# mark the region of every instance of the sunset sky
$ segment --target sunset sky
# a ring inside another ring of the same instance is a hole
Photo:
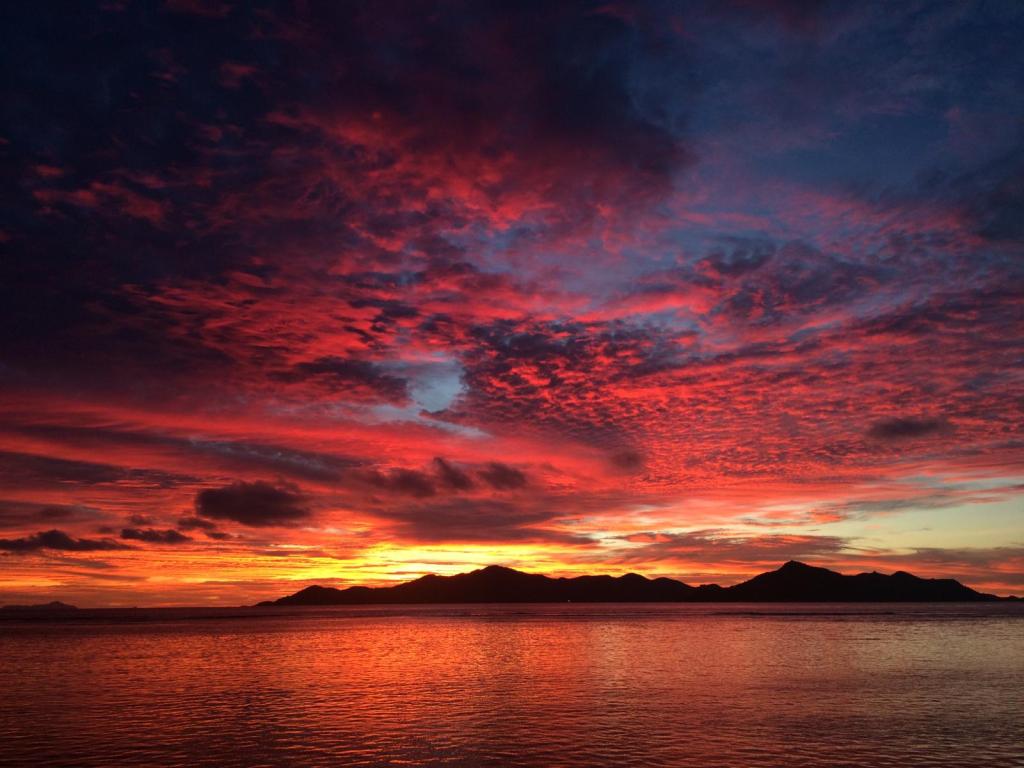
[[[0,164],[0,603],[59,599],[79,605],[239,604],[290,593],[308,584],[375,584],[496,563],[555,575],[637,572],[728,585],[793,558],[849,571],[902,569],[1004,594],[1024,593],[1024,7],[1019,1],[876,4],[730,0],[696,3],[487,2],[123,3],[8,3],[1,12]]]

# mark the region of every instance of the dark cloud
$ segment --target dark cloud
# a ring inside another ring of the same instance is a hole
[[[729,251],[721,250],[714,251],[697,264],[698,270],[707,271],[722,277],[737,277],[755,271],[773,257],[777,251],[775,243],[768,241],[734,239],[732,243],[733,247]]]
[[[83,552],[88,551],[119,550],[131,548],[110,539],[97,540],[91,539],[76,539],[61,531],[55,529],[37,533],[27,537],[15,539],[0,539],[0,550],[20,553],[46,549]]]
[[[919,438],[949,432],[952,428],[944,419],[936,418],[908,418],[895,417],[881,420],[872,425],[868,433],[872,438],[883,440],[897,440]]]
[[[440,457],[436,457],[432,462],[433,473],[411,469],[399,468],[383,471],[377,470],[352,473],[351,478],[374,489],[396,495],[417,498],[428,498],[437,495],[439,491],[460,492],[473,490],[477,485],[469,472]],[[524,487],[527,483],[527,478],[519,469],[497,462],[491,462],[475,473],[485,484],[497,490],[511,490]]]
[[[1,64],[11,75],[0,116],[8,188],[0,228],[11,256],[0,262],[0,330],[10,357],[48,383],[109,390],[144,377],[153,391],[171,389],[200,369],[213,381],[288,381],[395,403],[407,402],[407,383],[375,362],[337,354],[292,364],[295,336],[280,349],[253,339],[259,359],[243,373],[223,325],[196,333],[170,333],[171,319],[150,303],[143,313],[125,294],[152,296],[169,281],[225,279],[226,274],[274,275],[283,264],[251,264],[253,252],[385,254],[380,242],[406,240],[410,252],[454,250],[438,231],[528,215],[540,199],[556,235],[592,218],[597,210],[644,206],[670,192],[676,174],[694,161],[684,132],[697,72],[680,37],[649,13],[622,15],[596,2],[568,2],[291,5],[260,9],[241,6],[216,19],[166,12],[160,4],[84,5],[66,13],[17,9],[6,15]],[[336,329],[366,340],[365,349],[421,309],[396,298],[360,294],[350,306],[380,309],[369,326],[341,316]],[[374,287],[332,276],[337,295],[374,293]],[[408,287],[410,276],[397,268],[386,277],[392,287]],[[146,252],[123,256],[142,241]]]
[[[33,526],[40,521],[51,521],[81,519],[99,514],[98,510],[82,505],[58,505],[26,501],[0,500],[0,527],[15,529]]]
[[[308,518],[310,514],[306,496],[300,492],[296,486],[289,484],[273,484],[262,481],[250,482],[238,482],[222,488],[203,490],[197,494],[195,502],[196,514],[201,517],[233,521],[252,527],[291,525]]]
[[[1014,146],[990,162],[960,175],[952,175],[937,171],[927,176],[918,194],[950,201],[965,217],[978,235],[997,245],[1019,246],[1024,240],[1024,135],[1019,135]]]
[[[447,488],[454,490],[461,491],[469,490],[474,487],[474,483],[472,479],[468,474],[451,463],[440,457],[435,457],[433,461],[435,471],[441,484]]]
[[[178,519],[177,526],[179,530],[188,531],[200,529],[206,531],[216,529],[217,525],[209,520],[194,516],[186,516]]]
[[[981,289],[957,290],[944,289],[935,293],[929,300],[912,306],[901,306],[888,309],[862,323],[859,327],[868,336],[892,335],[897,336],[908,335],[921,338],[936,338],[937,334],[953,329],[961,332],[974,334],[971,349],[982,351],[986,355],[1015,354],[1021,345],[1014,337],[1007,338],[998,331],[1016,321],[1019,316],[1021,297],[1024,293],[1024,274],[1016,276],[1004,275],[999,282]],[[986,333],[977,333],[982,327]]]
[[[456,497],[444,500],[389,506],[381,509],[376,514],[395,523],[394,533],[405,540],[430,542],[489,541],[497,542],[548,541],[574,545],[592,544],[589,538],[561,531],[545,529],[542,524],[555,518],[554,505],[525,502],[515,503],[497,499],[483,499]]]
[[[306,85],[303,100],[319,105],[336,120],[376,112],[384,124],[410,128],[417,151],[427,156],[459,149],[472,162],[489,157],[506,157],[514,164],[509,173],[492,183],[495,197],[528,180],[570,170],[597,197],[625,197],[628,190],[607,185],[609,174],[634,191],[645,182],[649,190],[663,191],[673,171],[689,162],[690,156],[678,133],[685,119],[679,95],[695,90],[695,80],[683,46],[657,22],[628,21],[589,2],[517,4],[434,4],[429,13],[415,12],[400,4],[390,10],[349,7],[320,8],[305,22],[320,33],[307,38],[305,55],[336,75],[331,99]],[[644,75],[644,88],[637,88],[634,77]],[[567,181],[554,182],[564,192]]]
[[[523,472],[511,466],[497,462],[490,462],[485,469],[480,470],[478,474],[483,480],[496,490],[512,490],[524,487],[527,483],[527,477]]]
[[[147,515],[139,514],[133,514],[128,517],[128,521],[134,526],[148,526],[153,524],[153,519]]]
[[[1024,239],[1024,162],[1014,172],[1014,174],[998,180],[984,196],[972,206],[971,213],[977,218],[979,235],[994,241],[1019,245]]]
[[[537,154],[560,172],[570,163],[601,180],[610,169],[620,171],[620,184],[661,189],[690,158],[679,132],[696,88],[688,41],[658,9],[639,3],[627,13],[597,2],[516,3],[386,5],[387,11],[348,2],[336,8],[238,9],[209,23],[161,13],[154,6],[122,8],[116,14],[81,7],[72,13],[12,13],[8,64],[16,87],[5,114],[15,137],[33,160],[48,159],[56,169],[78,160],[95,172],[113,154],[128,168],[150,172],[168,167],[194,169],[214,156],[219,178],[239,186],[273,176],[260,148],[307,144],[289,132],[260,135],[258,118],[279,106],[311,109],[328,126],[374,114],[409,131],[409,146],[378,153],[354,139],[341,142],[337,155],[362,170],[396,166],[403,151],[432,157],[463,145],[484,155],[538,167]],[[813,4],[736,1],[732,7],[767,10],[769,19],[817,18],[818,14],[791,10]],[[309,193],[333,201],[346,214],[360,205],[346,189],[327,191],[328,178]],[[181,206],[180,194],[134,181],[122,183],[154,204],[165,196]],[[234,136],[212,141],[202,136],[221,111],[218,123],[239,126],[251,141]],[[567,172],[563,175],[596,199],[615,194],[616,184],[589,185]],[[488,190],[497,198],[501,186],[532,177],[529,166]],[[153,262],[145,272],[174,269],[169,258],[149,254]],[[34,50],[49,51],[54,67],[32,66]],[[150,241],[159,244],[151,222],[134,216]],[[801,46],[765,46],[791,54],[808,55]],[[148,33],[128,46],[122,40],[139,28]],[[127,259],[116,268],[129,272],[140,269]],[[93,67],[72,68],[76,61],[93,61]],[[66,227],[91,223],[85,215]],[[311,222],[310,229],[327,228],[326,222]],[[134,109],[137,99],[150,108]]]
[[[762,325],[793,321],[804,315],[847,302],[867,293],[889,278],[889,270],[885,266],[869,265],[824,253],[811,245],[800,241],[792,241],[784,244],[776,251],[763,244],[758,251],[746,254],[747,264],[737,261],[731,268],[722,260],[716,261],[718,269],[733,269],[726,274],[744,275],[734,292],[727,293],[720,309],[732,316]]]
[[[63,554],[53,551],[48,554],[47,558],[48,562],[58,565],[79,568],[88,569],[88,571],[104,571],[117,570],[118,566],[111,563],[93,558],[89,558]]]
[[[149,543],[164,544],[179,544],[188,542],[193,539],[173,529],[164,530],[129,528],[123,528],[120,535],[122,539],[138,540]]]
[[[386,472],[375,471],[364,473],[362,476],[367,483],[376,488],[397,494],[418,497],[427,497],[435,495],[436,490],[433,479],[425,473],[416,470],[404,469],[394,469]]]

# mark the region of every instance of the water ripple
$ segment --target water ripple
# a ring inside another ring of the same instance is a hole
[[[0,631],[0,766],[691,766],[703,768],[866,767],[1024,766],[1024,613],[914,612],[914,608],[851,612],[820,610],[714,611],[658,607],[463,607],[458,608],[242,615],[243,620],[223,615],[196,622],[179,613],[140,621],[4,622]]]

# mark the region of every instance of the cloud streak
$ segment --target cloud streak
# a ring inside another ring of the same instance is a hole
[[[0,539],[0,550],[15,553],[27,553],[45,549],[58,551],[83,552],[127,549],[128,546],[109,539],[97,539],[73,538],[66,533],[56,529],[51,529],[20,538],[12,539]]]

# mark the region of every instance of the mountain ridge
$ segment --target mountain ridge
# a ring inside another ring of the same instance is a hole
[[[469,572],[447,576],[428,574],[411,581],[387,587],[354,586],[342,589],[312,585],[283,598],[261,602],[259,606],[463,603],[571,602],[977,602],[1015,599],[978,592],[953,579],[924,579],[900,570],[889,575],[873,572],[846,575],[824,568],[790,560],[779,568],[726,588],[715,584],[693,586],[665,577],[649,578],[632,572],[621,576],[597,575],[554,577],[520,571],[500,565],[491,565]]]

